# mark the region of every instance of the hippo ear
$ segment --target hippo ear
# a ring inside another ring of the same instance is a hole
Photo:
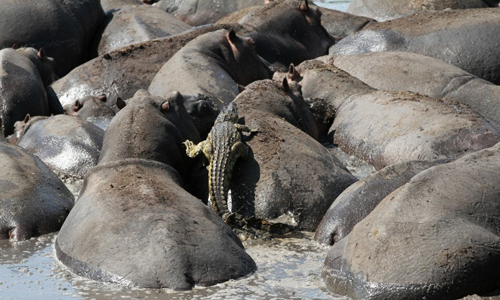
[[[47,57],[43,48],[40,48],[40,49],[37,54],[38,58],[42,60],[46,60],[47,58]]]
[[[107,98],[105,94],[102,94],[98,96],[97,99],[103,102],[106,102],[107,100]]]
[[[295,69],[294,64],[290,64],[289,70],[287,76],[288,79],[292,81],[297,81],[300,77],[300,75],[296,68]]]
[[[280,86],[284,91],[288,93],[290,90],[290,89],[287,78],[283,78],[282,82]]]
[[[309,9],[308,2],[309,1],[305,0],[300,4],[300,10],[304,12],[307,12]]]
[[[80,110],[82,106],[78,100],[76,100],[73,105],[71,109],[70,115],[74,115],[73,116]]]
[[[164,101],[161,105],[161,110],[164,112],[168,112],[168,111],[170,108],[170,104],[168,100],[166,101]]]
[[[265,0],[264,3],[264,4],[268,4],[272,2],[274,0]]]
[[[15,50],[20,48],[19,47],[18,45],[14,43],[11,48]]]
[[[123,98],[117,97],[116,104],[117,108],[121,110],[122,109],[126,106],[126,102],[122,99]]]
[[[236,44],[238,40],[238,38],[234,30],[231,29],[226,35],[227,40],[232,44]]]
[[[25,117],[23,121],[25,124],[28,123],[31,118],[30,114],[28,113]]]
[[[238,89],[239,93],[241,93],[245,90],[245,86],[238,84]]]

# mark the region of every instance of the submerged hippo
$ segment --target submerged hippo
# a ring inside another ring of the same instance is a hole
[[[16,241],[24,240],[47,233],[58,231],[74,204],[74,197],[62,182],[37,156],[28,153],[23,149],[17,146],[0,142],[0,239],[10,239]]]
[[[55,58],[55,72],[60,78],[72,69],[83,62],[86,58],[88,48],[97,29],[104,17],[104,13],[98,0],[47,0],[43,1],[33,0],[26,0],[22,1],[3,1],[0,13],[0,48],[10,47],[15,44],[22,46],[34,47],[38,49],[43,47],[49,56]]]
[[[190,42],[175,54],[160,70],[153,79],[148,89],[151,94],[155,95],[164,96],[173,91],[178,91],[187,96],[206,95],[211,101],[213,106],[219,109],[233,100],[239,93],[238,85],[246,85],[256,80],[270,78],[270,71],[255,52],[253,39],[238,36],[234,31],[221,29],[217,31],[203,34]],[[175,76],[172,76],[172,70],[176,70]]]
[[[500,47],[497,46],[500,41],[500,35],[496,35],[500,22],[500,16],[498,8],[482,8],[420,13],[388,22],[371,23],[358,32],[343,39],[329,49],[330,54],[350,55],[368,52],[378,52],[391,51],[410,52],[429,56],[449,63],[481,78],[496,84],[500,84],[500,62],[496,59],[500,54]]]
[[[195,285],[210,285],[247,275],[256,269],[255,263],[245,251],[239,239],[210,208],[186,191],[186,183],[174,167],[186,168],[178,154],[182,150],[180,142],[194,134],[187,129],[195,125],[181,112],[182,97],[177,92],[166,99],[151,95],[145,91],[139,91],[115,117],[108,128],[99,164],[88,173],[77,203],[60,231],[55,245],[57,258],[74,272],[95,280],[118,283],[123,285],[150,288],[190,289]]]
[[[336,294],[346,295],[356,299],[457,299],[467,295],[491,292],[497,289],[500,278],[500,229],[497,221],[500,216],[498,178],[500,177],[500,143],[492,147],[467,155],[456,161],[432,167],[416,175],[407,183],[384,198],[370,214],[353,228],[350,234],[332,246],[325,261],[322,275],[328,288]]]
[[[23,123],[18,124],[18,129],[21,133],[17,135],[17,144],[31,153],[36,155],[48,166],[58,174],[82,179],[90,169],[96,165],[98,160],[103,141],[104,133],[102,129],[91,123],[73,116],[61,115],[52,116],[52,117],[26,118]]]
[[[9,48],[0,50],[0,135],[5,136],[12,134],[14,130],[14,126],[15,122],[23,120],[27,114],[34,115],[48,116],[52,113],[56,114],[62,112],[54,108],[61,106],[56,99],[48,99],[45,89],[55,78],[52,68],[53,62],[52,58],[47,57],[43,49],[38,51],[33,48],[20,48],[16,50]]]

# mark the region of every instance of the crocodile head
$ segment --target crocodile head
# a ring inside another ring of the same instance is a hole
[[[232,122],[237,123],[239,118],[238,115],[238,110],[236,104],[232,103],[222,109],[217,118],[215,122],[217,123],[220,122]]]

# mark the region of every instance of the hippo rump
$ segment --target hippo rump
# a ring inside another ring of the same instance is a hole
[[[500,188],[498,181],[500,174],[500,143],[493,147],[470,154],[452,162],[436,166],[419,173],[407,183],[384,198],[368,216],[354,227],[350,234],[332,246],[325,261],[322,274],[328,288],[337,294],[347,295],[357,299],[456,299],[472,294],[482,294],[496,290],[500,281],[500,233],[497,221],[500,214],[499,202]]]
[[[497,7],[500,1],[496,0],[417,0],[352,0],[346,12],[356,15],[363,16],[375,19],[378,21],[384,21],[394,19],[428,10],[460,9],[475,8]]]
[[[76,68],[64,77],[53,83],[51,87],[54,93],[66,111],[70,110],[76,101],[80,101],[88,96],[97,97],[103,93],[107,96],[107,105],[118,111],[116,104],[117,98],[129,99],[139,90],[148,88],[152,80],[164,64],[180,49],[189,42],[200,35],[224,28],[231,29],[238,27],[238,25],[219,25],[200,28],[175,36],[158,39],[124,47],[96,58]]]
[[[0,13],[0,20],[3,28],[0,32],[0,48],[10,47],[16,45],[33,47],[38,49],[43,47],[49,56],[55,58],[55,73],[59,76],[63,76],[86,59],[87,51],[94,34],[104,17],[104,13],[98,0],[48,0],[44,1],[32,0],[10,1],[3,3]]]
[[[17,128],[20,132],[17,136],[17,145],[36,155],[50,168],[59,175],[75,178],[83,179],[87,172],[97,164],[104,137],[104,131],[91,123],[75,117],[66,115],[57,115],[50,117],[36,117],[32,119],[28,118],[18,124]]]
[[[500,84],[500,62],[496,59],[500,54],[500,48],[496,46],[500,41],[500,35],[496,34],[500,21],[499,9],[489,8],[469,9],[421,13],[387,22],[371,23],[356,33],[343,39],[329,49],[329,54],[349,55],[370,52],[378,52],[391,51],[410,52],[428,56],[444,61],[486,80],[496,84]]]
[[[74,272],[95,280],[118,283],[123,285],[152,288],[190,289],[195,285],[210,285],[247,275],[256,269],[255,263],[245,251],[239,239],[216,214],[199,200],[186,191],[186,184],[178,171],[169,164],[184,167],[178,156],[182,149],[179,141],[197,136],[187,128],[194,126],[180,111],[182,102],[178,93],[167,99],[151,96],[145,91],[139,91],[115,117],[107,130],[99,164],[89,172],[77,202],[60,231],[56,243],[56,256]]]
[[[315,232],[314,239],[322,244],[332,245],[340,240],[349,234],[354,226],[367,216],[387,195],[408,182],[417,174],[431,167],[439,164],[448,162],[448,160],[437,160],[433,161],[412,161],[391,165],[351,185],[340,195],[335,200],[322,219]]]
[[[354,55],[340,55],[332,57],[327,56],[321,59],[332,60],[334,65],[376,89],[385,90],[409,91],[425,95],[434,98],[445,98],[455,100],[467,105],[487,119],[500,125],[500,87],[485,80],[481,79],[450,64],[424,55],[406,52],[373,52]]]
[[[38,51],[33,48],[20,48],[16,50],[9,48],[0,50],[0,135],[5,136],[12,134],[14,131],[14,126],[15,122],[23,120],[27,114],[47,116],[53,113],[60,113],[61,109],[58,110],[54,108],[61,105],[56,100],[50,105],[45,89],[54,79],[54,75],[52,71],[53,60],[45,55],[43,50]]]
[[[28,153],[20,147],[0,142],[0,160],[1,164],[0,173],[0,239],[9,239],[17,241],[29,239],[33,237],[59,230],[72,207],[74,203],[74,197],[57,176],[37,157]]]
[[[160,0],[159,2],[153,5],[173,15],[188,24],[193,26],[197,26],[212,23],[229,14],[248,7],[264,4],[265,0],[214,0],[210,1],[198,0],[178,0],[174,1],[166,0]]]
[[[307,61],[297,67],[301,76],[298,80],[303,87],[305,96],[311,96],[324,99],[336,109],[336,115],[328,136],[333,136],[333,143],[346,152],[364,160],[372,165],[377,169],[381,169],[389,165],[406,161],[416,160],[455,159],[468,153],[490,147],[500,140],[498,129],[492,126],[482,117],[465,105],[452,100],[431,98],[409,92],[381,91],[373,89],[334,66],[316,61]],[[319,84],[322,88],[318,89]]]
[[[153,79],[148,90],[152,95],[164,96],[176,90],[187,96],[195,96],[199,94],[209,97],[213,106],[219,109],[233,100],[239,93],[239,85],[246,85],[256,80],[270,78],[270,71],[255,52],[253,39],[240,37],[232,30],[220,30],[203,34],[187,44],[168,61],[160,70]]]
[[[248,33],[243,35],[250,37],[254,40],[256,52],[263,58],[272,65],[273,70],[286,71],[291,63],[298,64],[305,60],[311,59],[324,55],[328,52],[328,48],[334,43],[334,38],[327,33],[325,29],[321,24],[321,13],[316,6],[309,6],[308,0],[296,1],[275,0],[268,3],[251,12],[238,22],[245,27]]]
[[[148,5],[133,6],[124,6],[108,12],[101,28],[102,33],[97,35],[92,47],[95,52],[93,56],[103,55],[107,53],[124,47],[128,45],[135,44],[153,39],[165,37],[181,33],[192,27],[162,10]]]
[[[317,136],[315,124],[307,105],[302,98],[297,86],[293,87],[270,80],[262,80],[251,84],[232,102],[237,105],[240,116],[251,129],[255,129],[259,132],[245,142],[250,146],[249,158],[245,161],[237,161],[230,186],[232,203],[232,211],[257,220],[265,220],[261,223],[271,230],[280,226],[292,230],[303,230],[314,231],[326,211],[336,197],[357,179],[346,170],[332,153],[313,138]]]

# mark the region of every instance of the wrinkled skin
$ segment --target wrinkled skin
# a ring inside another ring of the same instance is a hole
[[[500,84],[500,62],[497,58],[500,54],[500,49],[497,45],[500,41],[500,35],[496,35],[500,22],[499,9],[485,8],[421,13],[383,23],[371,23],[356,33],[343,39],[329,49],[329,54],[349,55],[370,52],[380,52],[391,51],[410,52],[428,56],[442,60],[481,78],[496,84]]]
[[[10,239],[14,241],[19,241],[59,230],[66,217],[73,206],[74,202],[73,196],[57,176],[35,156],[28,153],[18,146],[10,145],[0,141],[0,212],[0,239]]]
[[[500,215],[499,203],[500,187],[497,182],[500,175],[500,143],[493,147],[467,155],[456,161],[436,166],[421,172],[404,185],[383,199],[380,203],[366,218],[356,225],[348,236],[333,245],[325,261],[322,275],[328,288],[337,294],[347,295],[357,299],[456,299],[472,294],[481,294],[497,290],[500,279],[500,232],[496,221]]]
[[[81,119],[92,123],[100,128],[105,131],[109,125],[112,119],[115,115],[115,113],[106,103],[107,97],[104,95],[100,95],[99,97],[95,97],[89,96],[79,101],[78,100],[70,107],[66,107],[66,114],[75,116]],[[125,103],[122,99],[119,104],[120,107],[124,107]]]
[[[58,111],[52,111],[45,90],[45,85],[49,85],[54,77],[51,66],[53,60],[46,56],[43,51],[38,51],[32,48],[21,48],[17,50],[8,48],[0,50],[0,132],[4,136],[12,134],[14,130],[14,122],[23,120],[27,114],[47,116]]]
[[[273,70],[286,71],[291,63],[298,64],[305,60],[315,58],[326,54],[329,48],[334,42],[333,37],[329,35],[321,24],[321,14],[317,7],[309,6],[307,1],[273,1],[247,14],[239,23],[245,27],[249,32],[246,36],[251,37],[255,42],[255,48],[258,54],[271,64]]]
[[[333,245],[350,233],[354,226],[367,216],[386,196],[398,188],[410,181],[412,177],[429,168],[439,164],[449,162],[445,160],[437,160],[435,161],[414,161],[406,162],[389,166],[351,185],[341,194],[335,200],[324,216],[315,232],[314,239],[322,244]]]
[[[99,33],[94,40],[93,46],[94,56],[102,55],[125,46],[181,33],[192,27],[167,13],[157,8],[146,5],[133,6],[124,6],[108,12]]]
[[[256,269],[255,263],[245,251],[239,239],[210,208],[186,191],[186,185],[176,168],[182,169],[187,167],[181,155],[185,150],[181,148],[181,142],[188,138],[199,142],[199,137],[183,106],[183,97],[177,92],[165,99],[152,95],[141,89],[113,119],[107,131],[99,164],[87,176],[77,204],[59,232],[55,247],[58,259],[76,273],[92,279],[145,288],[169,288],[179,290],[189,289],[196,285],[210,285],[247,275]]]
[[[156,4],[154,5],[167,12],[175,16],[186,23],[193,26],[197,26],[216,22],[218,20],[226,15],[245,8],[257,5],[261,5],[264,4],[264,0],[212,0],[208,1],[204,0],[161,0]]]
[[[434,98],[445,98],[455,100],[467,105],[487,119],[500,125],[500,87],[444,62],[427,56],[405,52],[375,52],[356,55],[350,55],[330,57],[325,57],[326,60],[332,59],[335,66],[349,73],[372,87],[381,90],[391,90],[410,91]]]
[[[392,164],[414,160],[455,159],[468,153],[490,147],[500,140],[499,132],[483,118],[467,106],[451,100],[431,98],[409,92],[379,91],[373,89],[341,70],[329,64],[325,64],[318,61],[307,61],[297,67],[301,76],[300,82],[305,97],[324,99],[336,109],[336,116],[329,133],[333,138],[333,143],[338,145],[340,149],[373,165],[377,170]],[[320,83],[322,88],[317,88]]]
[[[183,141],[187,139],[198,142],[200,141],[200,136],[194,125],[183,104],[184,98],[177,92],[172,93],[165,98],[157,96],[151,96],[146,90],[139,90],[133,98],[128,100],[126,105],[112,120],[107,130],[99,160],[99,164],[130,158],[137,158],[158,161],[171,166],[184,176],[190,165],[182,145]]]
[[[32,122],[25,120],[24,128],[17,144],[31,153],[36,155],[50,168],[58,174],[76,178],[83,178],[90,169],[97,164],[104,137],[104,131],[91,123],[72,116],[62,115],[57,115],[47,118],[35,118]]]
[[[314,131],[314,121],[297,87],[280,86],[279,82],[264,80],[249,85],[233,102],[237,105],[240,117],[249,128],[258,129],[258,133],[244,140],[250,147],[249,159],[237,162],[234,169],[230,188],[233,201],[232,210],[247,217],[265,221],[262,229],[273,230],[273,226],[284,226],[291,230],[306,230],[313,231],[332,202],[343,190],[356,181],[356,178],[349,173],[332,153],[311,137]]]
[[[54,83],[51,87],[63,106],[73,105],[76,100],[81,100],[88,96],[97,96],[104,93],[107,97],[107,103],[113,110],[118,111],[116,104],[117,98],[129,99],[140,89],[147,89],[154,77],[165,63],[180,49],[190,41],[202,34],[223,28],[232,29],[240,26],[235,25],[218,25],[201,28],[179,35],[145,42],[135,45],[131,45],[98,57],[76,68],[67,75]]]
[[[217,31],[204,34],[193,40],[185,46],[170,59],[161,69],[153,79],[148,89],[153,95],[164,96],[176,90],[187,96],[205,95],[209,98],[213,106],[219,109],[233,100],[239,94],[238,85],[246,85],[256,80],[270,78],[270,71],[265,64],[261,62],[254,49],[252,40],[248,38],[241,38],[233,32],[222,29]],[[171,73],[175,69],[175,76]]]
[[[85,60],[88,47],[97,28],[105,16],[98,0],[48,0],[44,1],[32,0],[24,1],[8,1],[3,4],[0,13],[1,27],[9,29],[0,31],[0,48],[10,47],[14,44],[33,47],[38,49],[43,47],[48,56],[55,58],[55,72],[60,78]]]
[[[499,1],[497,0],[368,0],[353,0],[349,6],[347,12],[356,15],[363,16],[375,19],[378,21],[383,21],[390,20],[417,13],[428,10],[460,9],[477,8],[498,7]]]

